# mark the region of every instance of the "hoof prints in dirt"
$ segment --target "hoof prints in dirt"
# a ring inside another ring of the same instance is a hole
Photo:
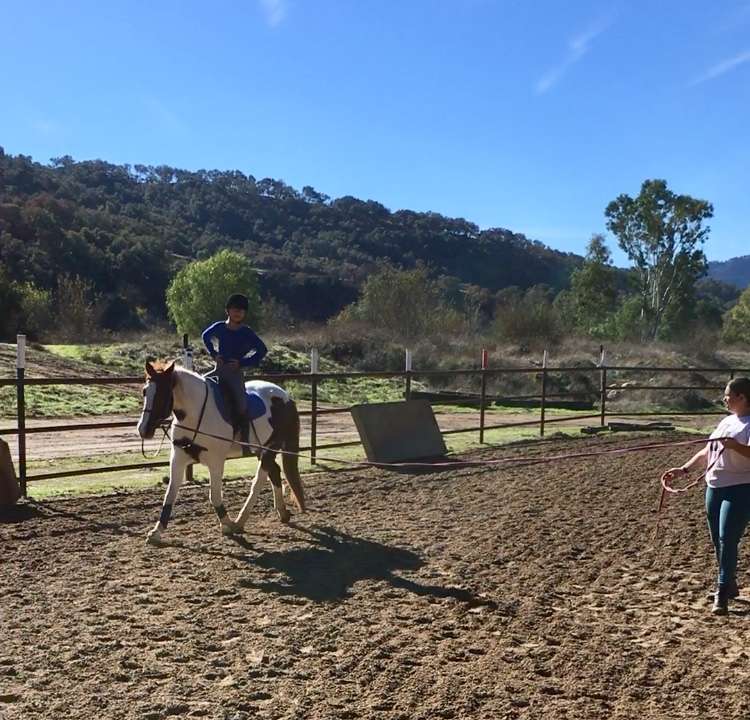
[[[749,628],[743,596],[727,618],[712,618],[705,596],[714,572],[698,492],[668,506],[659,543],[651,544],[658,471],[682,459],[678,453],[661,452],[575,464],[392,475],[381,470],[309,479],[318,510],[281,526],[266,501],[251,518],[246,535],[223,538],[201,488],[186,491],[162,548],[147,547],[142,538],[158,513],[160,499],[149,494],[49,503],[20,519],[1,523],[0,716],[9,720],[45,718],[346,718],[537,718],[750,716],[745,690]],[[227,505],[238,509],[242,501],[239,488],[226,492]]]

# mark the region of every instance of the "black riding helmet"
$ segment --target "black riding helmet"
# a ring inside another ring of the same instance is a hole
[[[241,294],[233,294],[229,296],[226,302],[225,309],[235,308],[240,309],[247,311],[249,307],[249,303],[247,297]]]

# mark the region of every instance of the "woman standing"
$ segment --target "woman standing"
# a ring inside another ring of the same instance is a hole
[[[705,504],[709,531],[715,548],[719,569],[717,589],[714,596],[713,613],[724,615],[728,613],[728,602],[739,594],[736,578],[738,546],[750,518],[750,377],[732,379],[725,388],[724,401],[731,414],[722,420],[712,434],[706,446],[681,467],[668,469],[663,476],[663,480],[668,482],[681,475],[687,474],[690,469],[701,464],[707,467]]]

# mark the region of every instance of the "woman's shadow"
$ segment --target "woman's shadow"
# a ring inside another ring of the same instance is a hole
[[[424,585],[401,577],[393,573],[400,570],[415,571],[424,565],[423,559],[411,551],[355,537],[329,526],[314,526],[309,529],[293,524],[294,529],[308,535],[308,546],[287,551],[265,551],[248,561],[254,566],[264,569],[274,577],[266,580],[240,579],[239,585],[280,595],[301,597],[317,602],[334,602],[346,597],[354,584],[361,580],[368,579],[385,581],[395,588],[402,588],[418,595],[454,599],[473,607],[484,606],[495,610],[499,606],[494,601],[476,596],[464,588]],[[245,547],[246,541],[240,537],[235,537],[235,542]],[[278,579],[278,573],[283,573],[284,579]]]

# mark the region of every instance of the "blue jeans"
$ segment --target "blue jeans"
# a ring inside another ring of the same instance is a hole
[[[216,365],[213,370],[206,374],[206,377],[218,377],[222,383],[226,385],[230,392],[232,406],[231,410],[235,418],[239,418],[247,415],[243,369],[241,367],[237,369],[232,369],[227,365],[217,366]]]
[[[705,499],[706,514],[710,533],[714,545],[719,568],[718,585],[727,585],[735,578],[738,554],[738,546],[750,518],[750,483],[718,488],[707,487]]]

